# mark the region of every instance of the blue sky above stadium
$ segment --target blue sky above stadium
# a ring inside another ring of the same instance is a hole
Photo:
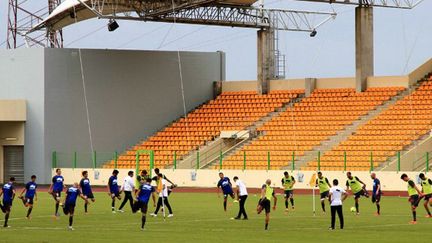
[[[124,21],[119,21],[120,28],[113,32],[108,32],[105,20],[92,19],[64,28],[65,47],[76,48],[160,50],[205,51],[224,51],[227,55],[227,80],[256,80],[256,29],[249,29],[193,25],[142,22]],[[286,32],[280,32],[280,49],[287,59],[287,78],[320,77],[339,77],[354,76],[355,72],[354,51],[354,7],[342,5],[316,4],[292,1],[270,0],[264,2],[267,8],[276,8],[330,11],[334,10],[338,13],[338,17],[319,28],[316,38],[310,38],[308,33]],[[430,45],[432,21],[430,21],[429,11],[432,7],[432,1],[425,1],[413,10],[404,10],[375,8],[375,75],[402,75],[417,67],[432,56]],[[6,39],[7,1],[1,1],[0,8],[0,43]],[[41,8],[41,2],[46,2],[41,0],[29,5],[29,9],[35,10]],[[5,48],[4,43],[0,48]]]

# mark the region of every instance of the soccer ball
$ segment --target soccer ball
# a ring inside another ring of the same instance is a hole
[[[355,207],[351,207],[350,210],[352,212],[356,212],[356,208]]]

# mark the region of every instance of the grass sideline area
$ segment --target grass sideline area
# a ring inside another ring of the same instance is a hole
[[[264,214],[258,216],[255,210],[258,199],[255,193],[250,195],[245,206],[249,215],[249,220],[230,220],[238,213],[238,205],[229,201],[228,213],[224,213],[222,205],[222,198],[218,198],[215,193],[174,193],[169,197],[175,216],[164,221],[160,214],[155,218],[149,216],[154,209],[151,201],[145,231],[140,230],[140,213],[133,215],[127,204],[125,213],[111,214],[110,199],[106,193],[95,193],[97,201],[89,206],[89,214],[84,216],[83,200],[79,199],[74,219],[74,231],[67,231],[68,217],[63,214],[59,220],[53,219],[54,201],[47,192],[40,192],[30,221],[25,219],[26,209],[19,200],[15,199],[9,223],[11,228],[0,228],[0,242],[130,242],[138,240],[148,240],[164,242],[274,242],[365,242],[375,241],[384,242],[415,242],[426,241],[432,237],[432,219],[425,218],[426,213],[422,205],[418,208],[418,225],[408,225],[411,218],[410,207],[406,197],[382,197],[382,215],[378,217],[374,216],[375,208],[370,199],[362,198],[360,204],[361,216],[356,216],[348,210],[355,203],[352,197],[347,199],[344,206],[345,224],[345,230],[329,231],[330,219],[329,213],[322,215],[318,197],[316,202],[317,216],[312,216],[312,197],[303,195],[295,196],[296,211],[284,212],[284,206],[283,197],[279,194],[277,210],[272,212],[269,231],[264,231]],[[1,224],[3,224],[3,214],[1,214]],[[117,200],[116,207],[121,204]]]

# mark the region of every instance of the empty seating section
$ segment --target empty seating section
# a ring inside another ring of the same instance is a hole
[[[388,109],[383,112],[373,119],[369,121],[364,125],[358,128],[357,132],[325,154],[320,161],[321,170],[344,170],[344,151],[346,151],[347,157],[347,170],[369,170],[372,162],[375,167],[381,165],[390,158],[394,156],[406,146],[411,144],[420,137],[429,132],[432,128],[432,81],[426,81],[415,91],[411,94],[398,101]],[[314,170],[317,166],[317,161],[308,163],[307,169]]]
[[[244,155],[246,152],[246,164],[249,169],[263,169],[267,168],[267,161],[270,156],[271,168],[279,168],[289,165],[295,151],[295,157],[304,155],[305,151],[309,151],[334,135],[345,127],[369,112],[404,89],[396,87],[394,88],[371,88],[364,92],[358,93],[353,89],[317,89],[311,95],[284,112],[263,125],[259,130],[265,134],[259,137],[250,144],[223,161],[224,168],[238,169],[243,167],[244,159]]]
[[[154,157],[155,165],[161,167],[172,164],[175,152],[178,160],[208,141],[210,141],[219,135],[221,131],[233,131],[242,130],[251,125],[263,117],[281,107],[304,92],[304,90],[291,90],[289,91],[276,91],[266,95],[257,95],[255,91],[232,92],[224,92],[215,99],[205,104],[188,114],[186,118],[182,118],[167,127],[163,130],[127,151],[118,158],[117,164],[119,168],[127,168],[134,167],[136,163],[136,150],[154,150]],[[149,162],[149,155],[140,155],[140,162],[141,166],[148,166]],[[115,166],[115,161],[111,161],[105,166],[111,168]]]

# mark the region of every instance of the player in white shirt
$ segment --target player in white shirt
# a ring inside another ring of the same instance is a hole
[[[246,220],[248,219],[245,208],[245,203],[248,196],[247,189],[244,183],[236,176],[233,179],[236,185],[236,189],[235,194],[236,192],[237,199],[239,202],[239,211],[237,217],[233,218],[237,220],[241,219],[242,214],[243,215],[243,219]]]
[[[123,201],[118,210],[120,212],[125,212],[122,210],[125,204],[129,201],[132,212],[133,210],[133,198],[132,193],[134,192],[135,184],[134,177],[134,173],[133,171],[129,171],[128,174],[129,175],[125,177],[123,184],[121,187],[121,192],[124,192],[125,194]]]
[[[159,210],[161,206],[163,206],[167,208],[169,212],[169,213],[168,217],[172,217],[174,216],[170,205],[168,199],[168,189],[167,180],[162,177],[164,177],[163,174],[159,173],[158,176],[158,183],[160,180],[162,184],[162,188],[159,192],[159,197],[155,212],[152,214],[151,215],[151,216],[156,217]]]
[[[344,225],[344,220],[342,207],[343,201],[347,198],[347,194],[346,192],[342,187],[338,186],[339,183],[337,179],[333,179],[333,188],[332,186],[329,192],[329,198],[331,209],[331,225],[330,230],[334,230],[335,228],[336,213],[337,213],[339,218],[340,224],[340,229],[343,229]]]

